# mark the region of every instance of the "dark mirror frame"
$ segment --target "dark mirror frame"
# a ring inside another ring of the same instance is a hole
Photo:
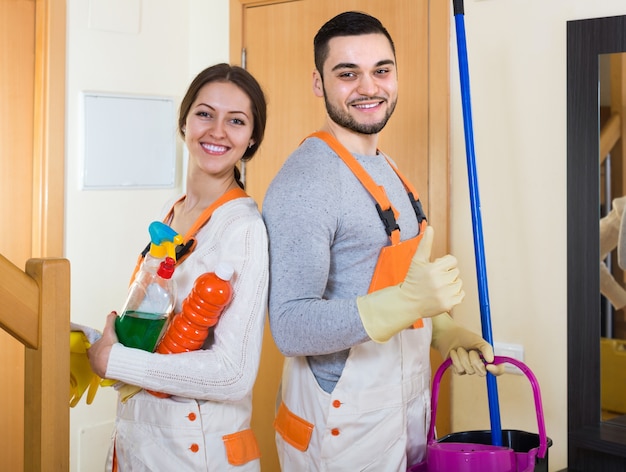
[[[601,422],[600,381],[600,342],[601,332],[599,266],[600,261],[599,238],[600,205],[599,126],[599,55],[626,52],[626,16],[567,21],[567,250],[568,316],[567,320],[568,374],[568,470],[613,472],[626,470],[626,416]]]

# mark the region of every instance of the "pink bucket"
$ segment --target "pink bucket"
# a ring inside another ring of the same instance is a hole
[[[529,380],[533,389],[538,427],[538,434],[514,430],[502,430],[502,446],[492,446],[491,431],[470,431],[451,434],[439,439],[435,439],[435,422],[440,382],[443,375],[452,362],[449,358],[441,365],[434,376],[431,403],[431,421],[427,441],[426,460],[408,468],[408,472],[548,472],[548,448],[553,443],[546,435],[540,391],[536,378],[526,365],[513,358],[496,356],[494,364],[510,363],[519,368]]]

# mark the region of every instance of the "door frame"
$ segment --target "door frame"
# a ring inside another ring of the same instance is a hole
[[[33,177],[32,240],[32,257],[62,257],[64,249],[64,204],[65,142],[65,78],[66,56],[66,0],[36,0],[35,84],[34,89]]]
[[[428,180],[429,184],[427,189],[419,189],[423,200],[425,196],[428,203],[427,214],[431,225],[437,228],[437,237],[433,244],[433,256],[438,257],[448,253],[450,232],[449,223],[449,150],[450,106],[449,93],[450,47],[450,1],[429,0],[430,17],[429,26],[429,89],[428,93],[429,109],[429,127]],[[240,64],[243,45],[243,25],[245,8],[270,4],[291,2],[301,0],[230,0],[230,27],[229,50],[231,63]],[[440,80],[443,76],[447,80]]]
[[[16,251],[2,254],[24,268],[28,258],[53,257],[62,257],[64,248],[64,180],[65,158],[65,77],[66,55],[66,0],[34,0],[34,31],[33,71],[32,84],[32,107],[16,107],[33,126],[24,133],[32,133],[32,155],[2,156],[3,159],[20,159],[33,169],[29,187],[20,190],[30,194],[31,198],[21,198],[17,195],[7,194],[7,189],[1,197],[12,199],[18,211],[30,216],[30,234],[16,233],[12,237],[11,247]],[[25,426],[23,420],[25,402],[24,355],[24,346],[3,333],[0,347],[5,361],[12,362],[11,378],[6,381],[15,387],[0,397],[0,416],[19,423],[4,425],[15,434],[9,435],[0,455],[3,464],[20,471],[31,462],[25,459],[31,457],[30,444],[24,444]],[[58,445],[69,458],[69,418],[67,423],[57,425],[59,437]]]

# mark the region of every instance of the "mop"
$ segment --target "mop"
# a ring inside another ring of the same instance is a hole
[[[548,447],[553,443],[546,433],[539,385],[534,375],[527,366],[515,359],[495,355],[494,364],[510,363],[520,369],[530,382],[534,395],[538,434],[515,430],[501,430],[496,379],[491,373],[487,373],[487,382],[491,427],[491,431],[471,431],[449,434],[442,438],[435,439],[435,426],[439,386],[444,373],[452,364],[451,359],[447,358],[434,375],[432,392],[430,425],[427,436],[427,451],[425,459],[408,467],[407,472],[450,472],[454,471],[473,472],[495,471],[500,472],[548,472]],[[475,252],[483,338],[493,346],[482,233],[482,227],[474,151],[469,88],[469,80],[462,0],[453,0],[455,22],[456,26],[464,125],[471,203]]]
[[[480,203],[475,158],[470,91],[467,53],[464,20],[464,8],[462,0],[453,0],[453,7],[457,37],[457,43],[461,93],[466,153],[469,182],[469,191],[472,216],[474,244],[482,331],[482,336],[489,344],[494,345],[492,331],[487,278]],[[496,378],[493,374],[487,373],[487,386],[492,440],[492,444],[496,446],[502,446],[500,414]]]

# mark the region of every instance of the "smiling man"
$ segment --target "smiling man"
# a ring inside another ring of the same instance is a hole
[[[366,143],[376,143],[377,135],[384,127],[394,111],[397,101],[397,76],[395,64],[395,55],[389,39],[382,34],[365,34],[356,43],[352,37],[341,36],[330,39],[326,48],[326,54],[320,57],[320,63],[314,74],[313,90],[316,95],[324,98],[329,121],[326,122],[327,131],[345,131],[362,135],[371,135]],[[362,140],[362,138],[355,138],[355,145]]]
[[[430,262],[430,253],[433,236],[413,186],[377,147],[379,134],[392,115],[399,95],[394,44],[388,32],[377,19],[361,12],[345,12],[326,22],[314,38],[315,69],[312,83],[314,95],[324,99],[327,115],[322,128],[307,138],[290,156],[269,187],[262,209],[270,238],[270,327],[277,346],[286,357],[275,424],[277,445],[282,471],[401,471],[424,458],[430,410],[430,345],[452,358],[456,373],[499,373],[497,366],[482,364],[479,353],[490,363],[494,353],[486,340],[456,324],[447,312],[464,298],[455,258],[451,254]]]

